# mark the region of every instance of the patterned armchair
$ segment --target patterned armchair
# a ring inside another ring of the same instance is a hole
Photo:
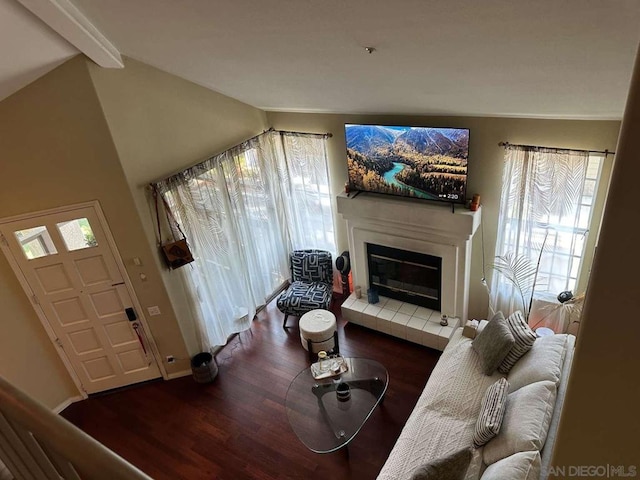
[[[329,309],[332,298],[333,272],[332,256],[329,252],[320,250],[299,250],[292,252],[290,257],[292,278],[292,282],[288,289],[277,299],[277,307],[285,314],[283,328],[286,328],[287,317],[291,315],[299,317],[308,312],[315,309]]]

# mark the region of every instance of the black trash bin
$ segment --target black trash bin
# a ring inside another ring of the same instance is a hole
[[[198,383],[211,383],[216,377],[218,373],[218,366],[212,354],[207,352],[202,352],[195,355],[191,360],[191,366],[194,380]]]

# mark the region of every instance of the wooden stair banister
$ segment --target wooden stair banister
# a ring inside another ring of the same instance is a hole
[[[94,479],[151,480],[151,478],[103,445],[14,386],[0,375],[0,460],[13,475],[17,479],[57,480],[61,479]]]

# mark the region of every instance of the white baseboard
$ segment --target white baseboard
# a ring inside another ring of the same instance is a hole
[[[192,375],[192,371],[190,370],[182,370],[184,371],[175,372],[167,375],[167,380],[176,379],[174,378],[179,378]]]
[[[69,398],[64,401],[52,409],[53,412],[57,414],[61,413],[62,411],[73,403],[80,401],[84,399],[82,396],[76,396]]]

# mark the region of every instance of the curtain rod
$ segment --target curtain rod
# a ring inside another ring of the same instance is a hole
[[[283,135],[304,136],[320,137],[327,138],[332,138],[333,134],[329,132],[325,133],[319,133],[321,134],[316,133],[298,132],[293,131],[277,130],[272,127],[263,131],[263,134],[272,131]]]
[[[566,151],[581,152],[603,154],[606,156],[611,155],[615,155],[615,152],[607,150],[591,150],[577,149],[567,148],[553,147],[549,147],[530,145],[516,144],[512,144],[508,142],[499,142],[498,145],[506,148],[511,147],[519,147],[527,149],[541,149],[562,151]]]
[[[327,138],[331,138],[333,135],[329,132],[321,134],[301,132],[287,131],[276,130],[272,127],[265,130],[261,133],[241,142],[240,143],[225,150],[226,151],[240,147],[244,144],[252,141],[269,132],[275,132],[283,135],[300,136],[307,136]],[[151,188],[155,185],[179,174],[185,171],[198,166],[224,152],[224,151],[214,155],[210,155],[190,166],[174,172],[166,176],[148,183],[146,187]]]

